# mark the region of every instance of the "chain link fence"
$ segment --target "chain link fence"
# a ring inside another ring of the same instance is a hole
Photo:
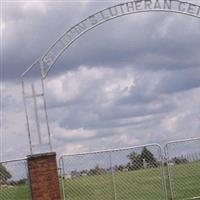
[[[68,200],[130,200],[134,199],[139,200],[185,200],[200,199],[200,138],[170,142],[164,147],[165,155],[164,157],[161,147],[156,144],[127,148],[95,152],[67,155],[62,156],[59,161],[60,165],[59,168],[63,199]],[[19,159],[10,161],[0,162],[0,200],[27,200],[31,199],[31,194],[28,176],[27,159]]]
[[[29,200],[31,199],[29,183],[28,177],[27,160],[25,159],[21,159],[17,160],[14,160],[10,161],[0,162],[0,199],[3,200]]]
[[[60,163],[62,176],[63,198],[67,200],[130,200],[135,199],[140,200],[161,200],[166,199],[166,193],[163,170],[163,163],[161,147],[156,144],[154,145],[150,145],[121,149],[97,152],[78,154],[61,156]]]
[[[178,141],[171,142],[165,145],[165,152],[167,161],[169,181],[171,197],[171,199],[176,200],[187,200],[198,199],[200,200],[200,138],[197,139],[193,139]]]

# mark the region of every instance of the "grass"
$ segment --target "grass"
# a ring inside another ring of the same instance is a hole
[[[77,178],[69,180],[65,180],[65,188],[66,200],[113,200],[113,194],[115,189],[117,200],[159,200],[164,199],[164,194],[161,179],[160,171],[157,167],[157,169],[150,169],[127,172],[121,172],[115,173],[115,183],[116,187],[113,188],[111,175],[100,176],[86,177]],[[172,166],[172,171],[174,179],[172,183],[175,190],[174,199],[177,200],[188,200],[194,198],[200,200],[200,162],[194,162],[192,163]],[[172,199],[168,180],[167,178],[166,183],[168,193],[167,195],[169,200]],[[167,168],[165,168],[165,173],[167,172]]]
[[[159,200],[164,199],[160,175],[160,170],[157,168],[153,169],[149,169],[127,172],[119,172],[115,173],[115,183],[116,187],[113,189],[113,182],[111,174],[102,176],[88,176],[77,178],[65,180],[65,194],[67,200],[113,200],[114,191],[116,191],[117,200]],[[187,200],[192,199],[192,197],[200,197],[200,162],[194,162],[189,164],[178,165],[172,166],[172,171],[174,179],[172,183],[173,183],[176,192],[174,200]],[[7,187],[0,188],[0,200],[28,200],[30,196],[28,186],[22,185],[21,186],[11,187]],[[169,191],[169,184],[167,181],[167,187]],[[170,194],[167,199],[171,199]],[[200,198],[196,198],[196,200],[200,200]]]
[[[172,182],[172,183],[174,186],[176,192],[175,193],[175,198],[179,200],[184,199],[191,199],[191,197],[199,197],[194,199],[200,199],[200,162],[194,162],[184,165],[177,165],[173,167],[172,168],[172,173],[175,178]]]
[[[116,191],[116,195],[118,200],[131,200],[135,199],[140,200],[158,200],[163,199],[162,187],[161,186],[160,171],[157,169],[150,169],[148,170],[141,170],[129,172],[119,172],[115,174],[115,182],[116,188],[113,188],[112,179],[111,175],[98,176],[86,177],[77,178],[65,181],[65,191],[67,199],[72,200],[113,200],[114,190]]]
[[[0,200],[29,200],[30,198],[29,188],[28,185],[22,185],[18,186],[12,186],[0,188]]]

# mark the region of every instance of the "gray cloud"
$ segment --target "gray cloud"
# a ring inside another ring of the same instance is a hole
[[[171,139],[179,139],[185,137],[194,137],[199,135],[199,100],[199,67],[200,39],[199,35],[200,25],[199,20],[192,18],[174,14],[162,14],[144,13],[120,18],[104,24],[85,35],[77,41],[62,55],[49,75],[46,83],[47,87],[48,105],[51,131],[55,150],[60,154],[78,151],[126,146],[157,142],[163,143]],[[13,3],[5,2],[4,7],[4,15],[5,27],[3,41],[4,86],[2,94],[4,107],[2,109],[4,113],[3,136],[4,143],[3,151],[6,158],[13,158],[28,154],[27,136],[21,91],[21,86],[18,80],[20,74],[37,58],[43,54],[56,38],[73,25],[89,15],[113,3],[67,3],[44,3],[38,4],[30,3]],[[19,140],[20,144],[15,143]]]
[[[56,64],[56,68],[49,74],[54,75],[70,69],[74,69],[81,65],[93,66],[94,65],[104,65],[108,67],[120,67],[123,65],[130,65],[138,68],[159,69],[173,69],[179,67],[197,67],[199,62],[199,46],[198,30],[200,26],[198,19],[183,16],[174,14],[157,14],[147,13],[128,16],[113,20],[104,24],[88,33],[72,45],[63,55]],[[77,22],[81,20],[85,17],[108,5],[104,3],[87,3],[81,5],[77,3],[41,3],[39,5],[27,3],[5,3],[4,16],[6,24],[6,34],[4,38],[4,64],[5,68],[4,77],[13,77],[17,78],[26,68],[45,52],[52,43],[64,32]],[[75,10],[78,15],[74,15]],[[186,31],[185,27],[188,27]]]
[[[198,69],[187,69],[183,70],[173,71],[173,73],[166,73],[159,85],[158,88],[158,92],[163,93],[172,93],[184,91],[189,90],[194,88],[198,88],[200,85],[200,70]]]

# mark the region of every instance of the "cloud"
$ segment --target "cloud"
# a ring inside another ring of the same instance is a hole
[[[83,145],[80,144],[76,144],[72,145],[74,144],[69,144],[69,145],[65,147],[62,151],[64,154],[69,154],[67,155],[79,152],[85,152],[89,149]]]
[[[197,19],[174,14],[160,14],[146,13],[127,16],[106,23],[87,33],[76,42],[63,54],[56,64],[56,69],[49,74],[53,76],[70,69],[75,69],[81,65],[89,66],[100,65],[115,68],[124,65],[129,65],[141,69],[146,68],[154,70],[165,69],[171,70],[178,67],[197,67],[199,62],[199,49],[198,42],[199,44],[198,30],[200,26]],[[56,4],[52,3],[42,2],[38,4],[32,2],[20,3],[9,3],[5,3],[3,19],[6,28],[3,46],[4,50],[4,66],[6,66],[4,74],[4,78],[18,78],[20,74],[48,49],[49,46],[64,32],[76,23],[99,9],[112,4],[111,2],[107,4],[103,3],[60,3]],[[78,13],[74,17],[74,12]],[[183,56],[187,53],[187,57]],[[185,27],[188,27],[186,31]]]
[[[200,85],[200,72],[199,68],[195,69],[187,69],[183,70],[175,71],[172,73],[166,73],[159,85],[158,88],[157,88],[160,93],[171,93],[183,91],[189,90],[194,88],[198,88]]]
[[[81,139],[85,139],[93,137],[96,135],[95,131],[87,130],[83,129],[85,128],[73,129],[74,130],[68,129],[69,130],[59,127],[58,127],[56,123],[52,123],[51,126],[52,130],[57,137],[61,139],[65,139],[64,138],[67,140],[76,139],[80,140]]]
[[[166,14],[145,13],[119,18],[104,24],[87,33],[72,45],[60,58],[46,80],[47,98],[50,126],[54,148],[60,155],[75,152],[136,145],[155,142],[163,144],[168,140],[199,136],[199,67],[200,39],[199,35],[200,23],[197,19],[174,14]],[[3,125],[3,145],[4,159],[26,156],[29,150],[19,75],[32,63],[45,52],[53,41],[74,24],[96,11],[113,4],[113,2],[85,3],[53,3],[43,2],[36,4],[32,2],[20,3],[4,2],[3,19],[4,24],[3,33],[3,85],[1,92],[3,99],[3,106],[2,110],[4,114]]]

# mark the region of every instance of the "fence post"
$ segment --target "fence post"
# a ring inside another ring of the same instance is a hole
[[[112,152],[110,152],[109,155],[110,166],[112,179],[113,191],[113,200],[117,200],[116,195],[116,185],[114,171],[112,161]]]
[[[65,190],[65,173],[64,162],[63,157],[60,157],[59,161],[59,165],[61,172],[61,180],[62,194],[62,199],[65,200],[66,199]]]
[[[56,153],[51,152],[53,153],[47,153],[32,155],[28,156],[28,165],[30,182],[31,188],[32,200],[61,200],[61,198],[59,186],[59,181],[57,167],[56,157]]]

